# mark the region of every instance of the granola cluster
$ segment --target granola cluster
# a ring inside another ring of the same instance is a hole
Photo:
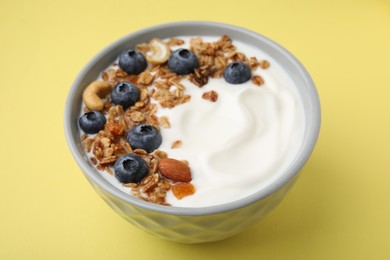
[[[133,196],[149,202],[164,205],[168,205],[165,199],[167,192],[171,189],[176,197],[180,198],[194,193],[195,189],[191,183],[175,183],[161,175],[158,168],[160,161],[168,157],[166,152],[158,150],[148,153],[144,150],[132,148],[126,139],[127,132],[138,124],[148,124],[158,129],[171,127],[169,119],[165,116],[157,116],[156,113],[159,107],[171,108],[188,102],[192,99],[190,95],[185,94],[185,87],[180,81],[188,80],[200,88],[208,83],[209,78],[219,78],[223,76],[224,68],[231,62],[240,61],[246,63],[253,72],[258,68],[267,69],[270,65],[268,61],[264,60],[259,61],[256,57],[247,57],[242,53],[237,51],[229,36],[223,35],[220,39],[214,42],[205,42],[199,37],[191,39],[189,49],[195,54],[199,61],[199,67],[195,69],[193,73],[183,76],[172,72],[166,64],[151,65],[139,75],[129,75],[114,64],[114,68],[108,69],[101,74],[101,81],[109,83],[112,87],[120,82],[127,81],[135,84],[140,91],[140,99],[132,106],[124,110],[122,106],[113,104],[109,94],[103,97],[104,104],[103,113],[107,119],[104,129],[93,136],[85,134],[81,137],[86,151],[90,156],[91,163],[95,165],[98,170],[113,174],[112,167],[118,158],[126,154],[133,153],[143,158],[149,166],[149,174],[139,183],[127,183],[122,185],[130,188]],[[203,98],[211,102],[217,102],[219,94],[215,90],[202,93]],[[177,38],[171,38],[164,43],[170,47],[183,45],[184,41]],[[145,55],[151,50],[151,46],[147,43],[136,45],[136,49]],[[256,87],[262,85],[265,81],[258,75],[253,75],[252,81]],[[182,140],[177,140],[172,143],[171,148],[179,150],[182,145]],[[88,107],[84,107],[85,112],[89,111]],[[187,165],[188,161],[182,161]]]

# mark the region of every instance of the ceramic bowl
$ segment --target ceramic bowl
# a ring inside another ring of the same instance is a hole
[[[162,238],[184,243],[197,243],[221,240],[236,234],[257,222],[279,203],[297,178],[299,172],[310,156],[314,147],[319,133],[320,123],[320,105],[315,86],[308,73],[298,60],[285,49],[273,41],[255,32],[242,28],[226,24],[207,22],[177,22],[147,28],[130,34],[111,44],[99,53],[84,67],[75,80],[70,90],[65,107],[65,134],[71,153],[82,171],[94,189],[112,209],[129,222],[146,231]],[[220,36],[227,33],[233,40],[239,40],[251,45],[256,46],[269,54],[273,58],[278,61],[291,77],[297,87],[303,103],[305,114],[305,136],[298,153],[292,163],[278,179],[265,188],[250,196],[236,201],[219,205],[199,208],[190,208],[156,205],[138,199],[117,189],[107,181],[96,171],[86,155],[81,142],[78,125],[78,119],[80,115],[83,91],[88,84],[96,79],[100,72],[106,69],[117,57],[119,53],[140,43],[146,42],[153,38],[163,38],[188,35],[197,36]]]

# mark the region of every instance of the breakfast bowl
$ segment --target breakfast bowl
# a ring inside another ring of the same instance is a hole
[[[130,34],[111,44],[95,56],[82,70],[76,78],[71,88],[66,101],[64,119],[65,135],[72,155],[93,188],[112,209],[130,223],[144,230],[161,238],[183,243],[201,243],[221,240],[239,233],[257,222],[280,203],[297,178],[301,169],[310,157],[318,137],[320,126],[320,103],[315,86],[308,73],[298,60],[288,51],[273,41],[259,34],[249,30],[231,25],[209,22],[189,21],[164,24],[144,29]],[[303,107],[304,121],[303,126],[304,134],[295,154],[281,174],[252,194],[239,199],[218,204],[193,207],[159,205],[142,200],[124,192],[110,182],[98,171],[89,158],[81,139],[79,124],[79,119],[82,108],[83,93],[86,87],[98,77],[100,73],[112,64],[122,52],[155,38],[163,39],[182,36],[209,36],[216,37],[227,34],[231,39],[240,41],[260,49],[278,62],[294,83]]]

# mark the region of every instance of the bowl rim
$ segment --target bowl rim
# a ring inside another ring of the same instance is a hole
[[[321,119],[320,100],[314,83],[309,74],[304,67],[293,54],[279,44],[256,32],[234,25],[219,22],[199,21],[181,21],[175,22],[160,24],[132,32],[118,39],[104,48],[91,59],[78,74],[73,83],[68,94],[65,105],[64,118],[64,127],[66,139],[70,150],[75,160],[86,176],[106,192],[123,201],[143,209],[166,214],[186,216],[199,216],[215,214],[231,211],[250,205],[267,197],[284,186],[295,177],[308,160],[315,146],[319,134]],[[100,179],[96,176],[94,172],[80,155],[77,148],[76,140],[72,139],[71,120],[72,120],[71,105],[77,89],[83,77],[90,69],[95,64],[109,51],[123,42],[149,32],[163,29],[183,27],[192,27],[194,26],[208,26],[228,29],[251,35],[253,37],[258,38],[270,45],[284,55],[300,72],[310,91],[309,95],[313,105],[312,131],[310,131],[310,136],[305,137],[307,141],[302,147],[302,150],[295,160],[294,164],[285,171],[276,181],[262,189],[251,195],[242,199],[212,206],[200,207],[188,207],[164,206],[151,203],[140,200],[115,188],[107,182]]]

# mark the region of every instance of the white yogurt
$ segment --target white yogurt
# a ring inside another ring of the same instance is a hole
[[[258,87],[250,81],[237,85],[227,84],[223,78],[215,79],[210,78],[208,84],[201,88],[184,79],[181,83],[186,87],[185,94],[191,95],[190,102],[179,105],[171,109],[158,108],[157,116],[167,115],[171,124],[171,129],[161,129],[163,142],[159,149],[168,153],[169,157],[189,161],[192,175],[192,183],[196,189],[196,193],[179,200],[169,191],[166,199],[172,206],[191,207],[201,207],[215,205],[233,201],[246,197],[264,188],[276,180],[290,164],[296,155],[303,139],[305,121],[302,103],[293,81],[278,63],[264,52],[257,48],[234,40],[233,44],[248,57],[255,57],[268,60],[271,65],[268,69],[259,69],[251,74],[260,75],[266,83]],[[119,189],[129,194],[130,189],[122,186],[115,177],[108,174],[102,175]],[[212,90],[218,92],[218,100],[214,103],[202,98],[202,93]],[[171,145],[176,140],[181,140],[184,144],[179,148],[171,149]],[[201,37],[205,42],[217,41],[217,37]],[[188,42],[191,37],[178,37]]]
[[[244,198],[262,189],[279,177],[292,161],[298,150],[303,139],[304,131],[304,115],[302,103],[293,81],[276,61],[262,51],[241,42],[233,41],[238,50],[244,53],[249,57],[255,56],[259,59],[267,59],[271,65],[267,70],[259,69],[252,74],[260,75],[266,83],[260,87],[255,86],[251,81],[237,85],[227,84],[223,78],[215,79],[210,78],[208,83],[203,88],[199,88],[188,81],[181,81],[186,87],[186,94],[191,94],[191,101],[171,109],[159,108],[158,115],[168,115],[172,128],[162,130],[163,142],[159,149],[167,152],[171,158],[188,160],[192,172],[193,184],[196,189],[196,193],[179,200],[170,192],[167,196],[167,202],[174,206],[191,207],[198,207],[216,205]],[[218,94],[218,100],[214,103],[202,98],[203,93],[214,89]],[[183,143],[182,147],[174,149],[170,148],[173,141],[180,139]],[[218,38],[202,37],[204,41],[214,41]],[[190,37],[180,37],[188,42]]]

